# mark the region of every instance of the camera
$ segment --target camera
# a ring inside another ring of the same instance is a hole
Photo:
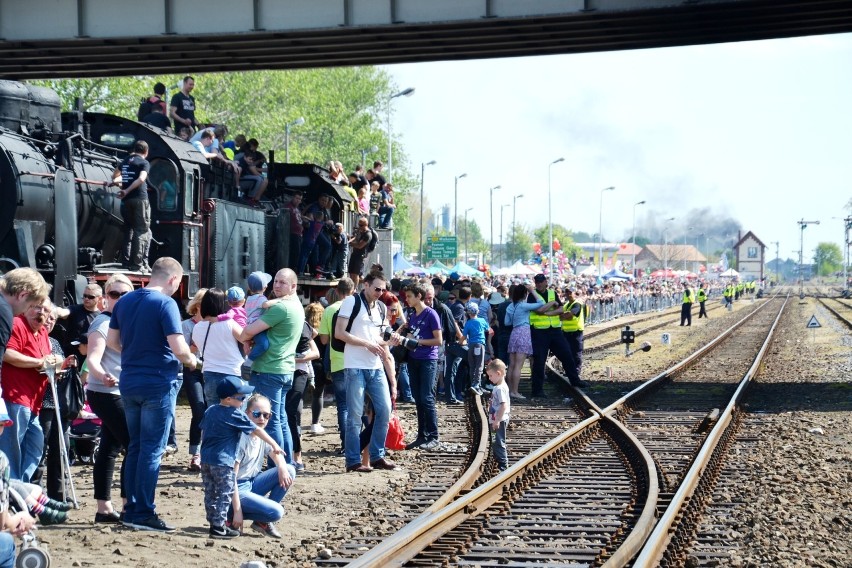
[[[417,340],[401,336],[400,335],[400,340],[399,345],[407,350],[412,351],[416,350],[419,346],[419,342]],[[390,341],[393,331],[390,327],[385,327],[382,337],[385,342]]]

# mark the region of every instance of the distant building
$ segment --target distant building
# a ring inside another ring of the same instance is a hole
[[[734,267],[740,274],[740,278],[745,280],[760,279],[764,278],[765,251],[766,247],[750,230],[744,235],[739,234],[739,239],[734,246],[735,262]]]
[[[684,270],[699,273],[701,265],[706,266],[707,259],[694,245],[681,245],[670,243],[666,245],[660,244],[648,244],[637,253],[636,260],[636,267],[646,272],[661,269],[665,266],[672,270]]]

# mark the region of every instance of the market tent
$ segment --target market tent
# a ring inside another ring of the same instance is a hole
[[[414,266],[407,260],[406,260],[401,252],[397,252],[393,257],[392,264],[394,273],[398,272],[402,272],[408,270]]]
[[[584,269],[578,274],[581,276],[596,276],[597,274],[597,267],[594,265],[590,265]]]
[[[474,276],[481,276],[485,275],[462,261],[460,261],[450,269],[450,273],[457,273],[461,275]]]
[[[450,267],[447,266],[439,261],[435,261],[428,269],[430,273],[435,274],[439,272],[449,274],[451,271]]]
[[[603,279],[608,280],[629,280],[633,277],[617,269],[613,269],[603,275]]]
[[[425,276],[428,272],[422,268],[418,266],[412,266],[405,270],[404,274],[408,276]]]
[[[735,277],[739,276],[739,272],[732,268],[729,268],[729,269],[725,271],[720,274],[720,277]]]
[[[526,265],[519,261],[516,261],[513,265],[503,270],[506,270],[502,274],[512,275],[516,275],[531,276],[538,273],[539,271],[530,266]]]

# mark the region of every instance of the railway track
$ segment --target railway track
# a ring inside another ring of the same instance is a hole
[[[603,409],[578,390],[575,400],[587,417],[535,449],[504,472],[479,482],[472,490],[459,493],[445,507],[430,507],[405,527],[353,562],[352,566],[517,566],[546,562],[548,566],[625,565],[638,553],[654,528],[657,516],[677,518],[676,510],[695,486],[689,486],[705,455],[711,454],[730,421],[730,411],[757,366],[785,303],[777,299],[754,310],[699,351]],[[667,540],[658,538],[656,547],[643,555],[666,551]],[[714,372],[714,387],[707,388],[708,369]],[[510,449],[520,440],[514,431],[509,438]],[[715,376],[725,370],[723,380]]]
[[[852,304],[848,301],[835,298],[825,298],[821,297],[816,299],[842,323],[847,327],[852,329]]]

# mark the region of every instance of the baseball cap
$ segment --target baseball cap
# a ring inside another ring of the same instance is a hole
[[[267,273],[260,271],[255,271],[250,274],[247,279],[248,287],[249,291],[264,291],[273,277]]]
[[[227,398],[239,394],[250,394],[255,390],[254,387],[247,384],[237,377],[227,376],[217,385],[217,396],[221,399]]]
[[[5,401],[0,397],[0,426],[8,427],[14,424],[8,413]]]
[[[227,290],[226,295],[228,302],[243,300],[245,296],[243,289],[237,286],[233,286]]]
[[[534,281],[538,283],[543,282],[547,280],[546,276],[543,274],[536,274],[534,278]]]
[[[478,314],[479,310],[479,306],[475,303],[474,302],[470,302],[465,305],[465,312],[467,313]]]

